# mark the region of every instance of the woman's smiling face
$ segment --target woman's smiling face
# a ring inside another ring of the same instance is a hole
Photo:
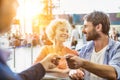
[[[55,40],[62,42],[65,42],[68,38],[69,34],[68,33],[68,27],[66,26],[59,26],[61,27],[57,27],[55,36]]]

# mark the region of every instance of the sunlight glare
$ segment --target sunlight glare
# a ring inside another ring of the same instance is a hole
[[[26,30],[24,31],[28,33],[30,32],[31,34],[32,30],[32,21],[33,17],[39,14],[42,10],[43,6],[40,1],[41,0],[18,0],[19,4],[19,8],[18,9],[16,18],[21,20],[19,21],[21,22],[23,26],[20,27],[24,27],[22,28]]]

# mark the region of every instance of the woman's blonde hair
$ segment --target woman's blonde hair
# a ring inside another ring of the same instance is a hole
[[[62,26],[63,27],[67,27],[70,31],[71,26],[69,22],[65,19],[55,19],[53,20],[52,20],[50,24],[47,26],[46,31],[47,37],[53,42],[54,42],[54,38],[56,33],[55,33],[57,28]]]

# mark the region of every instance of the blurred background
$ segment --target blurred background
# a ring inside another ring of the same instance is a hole
[[[76,48],[76,50],[79,50],[86,42],[84,36],[81,31],[82,29],[83,23],[83,19],[82,19],[84,15],[91,12],[95,10],[100,11],[102,11],[108,14],[109,17],[111,22],[111,27],[110,34],[112,30],[114,27],[117,33],[118,41],[120,40],[120,0],[77,0],[18,0],[19,4],[19,7],[17,11],[17,14],[13,23],[11,26],[11,31],[2,36],[0,36],[0,47],[4,47],[10,49],[11,53],[12,52],[10,60],[8,62],[9,66],[15,71],[18,72],[31,66],[33,63],[36,57],[39,53],[41,46],[45,45],[49,45],[51,43],[44,43],[44,38],[46,41],[44,30],[50,22],[52,20],[56,18],[62,18],[66,19],[72,24],[74,24],[79,32],[80,36],[80,38]],[[66,47],[67,46],[70,47],[70,41],[69,38],[67,42],[65,42]]]

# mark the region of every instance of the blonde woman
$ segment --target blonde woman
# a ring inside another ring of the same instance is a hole
[[[63,43],[68,39],[69,35],[69,33],[70,25],[68,21],[64,19],[56,19],[52,21],[51,22],[49,25],[48,27],[47,25],[46,32],[46,33],[49,39],[52,41],[53,45],[47,45],[43,46],[38,57],[36,58],[35,63],[39,62],[40,61],[45,58],[48,54],[56,54],[60,56],[63,56],[67,54],[72,54],[76,55],[78,54],[77,51],[71,49],[65,46],[64,45]],[[62,59],[60,60],[57,68],[63,71],[68,71],[68,69],[66,61],[64,58],[60,58]]]

